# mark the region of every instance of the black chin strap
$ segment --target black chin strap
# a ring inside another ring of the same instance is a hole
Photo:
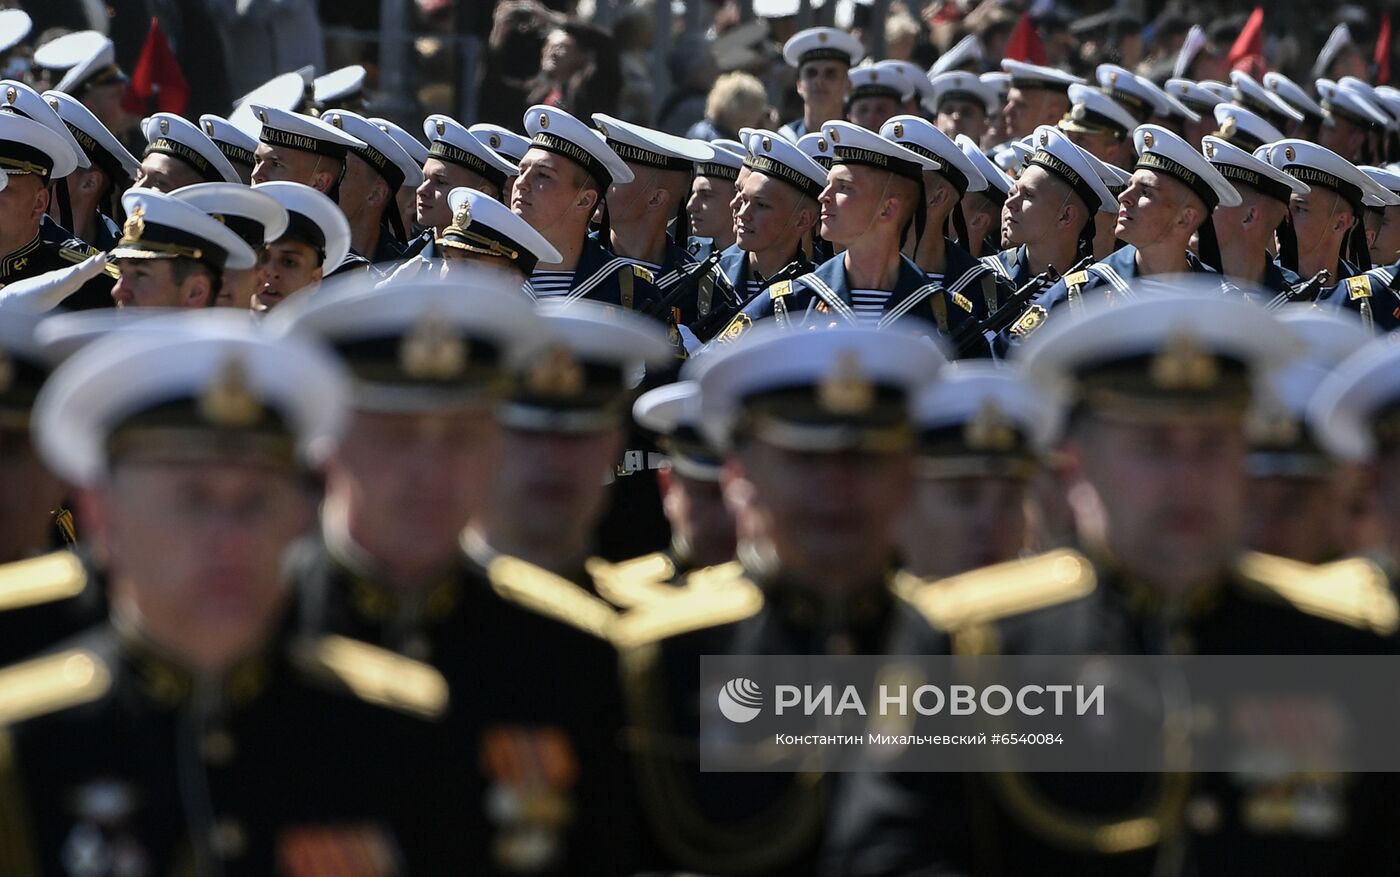
[[[1347,237],[1343,241],[1339,257],[1346,258],[1349,249],[1350,260],[1354,265],[1359,273],[1367,271],[1372,267],[1370,256],[1365,237],[1364,221],[1359,218],[1353,223]]]
[[[1094,242],[1096,235],[1096,216],[1091,214],[1080,230],[1077,241],[1076,254],[1076,261],[1088,257],[1092,257],[1094,253]]]
[[[386,220],[394,240],[402,244],[407,241],[406,231],[403,226],[402,218],[395,199],[391,198],[385,208],[381,218],[382,223]]]
[[[70,195],[67,184],[67,178],[57,180],[52,189],[58,201],[59,224],[71,232],[73,228],[73,215]]]
[[[1277,227],[1275,233],[1278,244],[1278,261],[1284,267],[1296,273],[1298,269],[1298,250],[1296,233],[1291,220],[1291,213],[1288,213]]]
[[[1199,255],[1202,262],[1217,272],[1221,272],[1221,258],[1218,241],[1212,218],[1208,216],[1205,222],[1197,230]]]

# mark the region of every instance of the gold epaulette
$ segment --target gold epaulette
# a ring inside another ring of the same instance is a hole
[[[950,292],[949,295],[952,301],[966,312],[970,314],[973,310],[972,302],[965,296],[958,292]]]
[[[610,638],[612,627],[618,616],[617,610],[575,583],[521,559],[503,555],[492,561],[487,571],[492,587],[503,599],[539,614],[552,618],[606,640]]]
[[[654,273],[646,267],[641,265],[634,264],[631,266],[634,275],[650,283],[654,283],[655,279]]]
[[[1345,282],[1347,287],[1349,300],[1358,300],[1372,297],[1371,278],[1367,275],[1361,275],[1347,278]]]
[[[688,576],[688,580],[699,577],[698,581],[679,590],[674,596],[644,603],[620,616],[613,629],[613,640],[619,649],[630,649],[655,643],[670,637],[749,618],[762,609],[764,602],[762,591],[744,576],[740,565],[732,563],[715,568],[716,574],[704,569]]]
[[[61,550],[38,557],[14,562],[0,566],[0,611],[23,608],[71,598],[81,594],[87,584],[87,574],[80,560],[71,551]]]
[[[1089,277],[1087,271],[1078,271],[1065,276],[1065,280],[1067,287],[1081,287],[1087,284]]]
[[[1237,565],[1237,570],[1246,586],[1287,602],[1302,612],[1384,635],[1393,634],[1400,626],[1400,609],[1383,570],[1370,560],[1354,558],[1318,565],[1252,551],[1241,557]]]
[[[412,715],[436,720],[444,713],[449,703],[448,685],[440,673],[430,666],[379,647],[336,635],[328,635],[299,642],[292,651],[299,667],[313,677],[338,682],[361,700]]]
[[[936,626],[945,630],[954,630],[997,621],[1009,617],[1060,604],[1089,595],[1095,589],[1097,580],[1092,564],[1085,557],[1071,550],[1059,549],[1024,559],[997,564],[926,584],[910,595],[910,601]]]
[[[599,558],[591,558],[585,566],[599,594],[614,605],[626,609],[655,599],[673,596],[677,591],[675,580],[678,571],[670,557],[664,552],[656,552],[614,564]]]
[[[789,279],[772,284],[767,288],[771,299],[776,299],[792,294],[792,283]]]
[[[90,247],[84,250],[76,247],[61,245],[58,250],[59,257],[68,262],[76,264],[84,261],[97,253],[96,249]],[[120,279],[120,273],[116,265],[110,262],[103,268],[103,273],[114,278]]]
[[[83,650],[71,650],[17,664],[0,671],[0,726],[9,725],[91,702],[103,696],[111,686],[111,675],[107,666],[96,654]]]

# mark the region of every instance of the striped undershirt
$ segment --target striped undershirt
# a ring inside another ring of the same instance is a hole
[[[536,296],[541,298],[566,294],[572,289],[574,272],[570,271],[536,270],[530,276],[530,284]]]
[[[884,313],[886,304],[893,295],[893,291],[862,289],[851,289],[851,304],[858,325],[877,325]],[[930,274],[927,278],[930,283],[942,284],[943,278],[941,274]]]

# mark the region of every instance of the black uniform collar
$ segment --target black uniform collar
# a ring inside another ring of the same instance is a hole
[[[266,691],[272,676],[272,660],[265,650],[241,659],[219,676],[203,676],[184,666],[163,651],[132,626],[117,620],[112,622],[120,655],[132,672],[140,691],[156,704],[173,710],[190,704],[197,696],[208,697],[207,707],[211,709],[241,708],[253,703]]]
[[[878,648],[880,639],[887,627],[895,602],[893,580],[897,571],[892,567],[882,577],[839,597],[827,595],[794,580],[776,567],[776,559],[747,544],[739,549],[738,557],[749,577],[763,589],[767,608],[788,627],[825,636],[823,645],[830,654],[861,654],[863,649]]]
[[[6,256],[0,262],[0,280],[12,278],[18,275],[27,268],[31,259],[41,244],[41,236],[36,232],[34,238],[27,244]]]

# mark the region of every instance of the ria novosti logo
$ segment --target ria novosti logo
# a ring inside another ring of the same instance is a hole
[[[756,718],[762,710],[762,691],[758,684],[747,678],[740,677],[732,679],[722,687],[718,695],[719,708],[724,717],[735,723],[747,723]]]

